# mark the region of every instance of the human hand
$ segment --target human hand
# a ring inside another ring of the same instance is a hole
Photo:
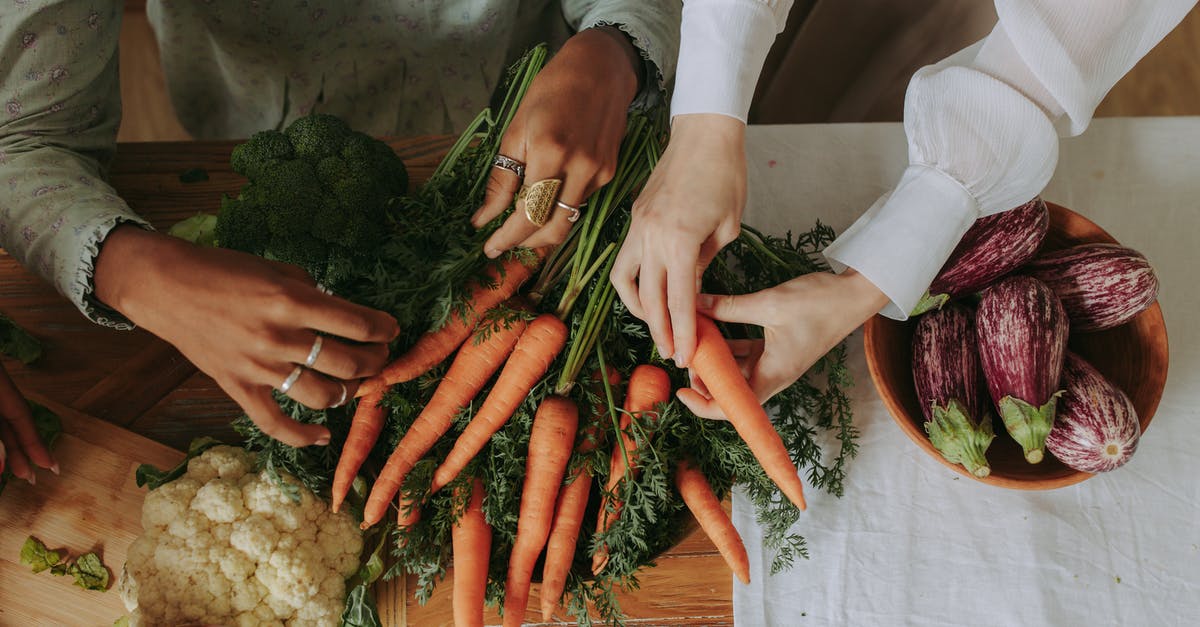
[[[525,180],[529,185],[545,179],[561,179],[558,201],[579,208],[589,195],[614,177],[619,149],[625,130],[628,109],[637,92],[640,57],[625,35],[611,26],[587,29],[572,36],[532,82],[500,144],[499,153],[525,164]],[[517,245],[533,248],[561,243],[571,229],[570,211],[554,207],[547,222],[539,228],[520,210],[514,212],[483,246],[490,259]],[[505,212],[523,182],[511,171],[494,167],[487,184],[484,202],[470,220],[478,229]]]
[[[328,445],[329,431],[321,425],[301,424],[285,416],[272,397],[272,389],[280,386],[297,365],[304,364],[318,337],[322,337],[321,351],[310,368],[305,368],[287,395],[311,408],[326,408],[354,396],[360,378],[377,374],[386,362],[389,342],[399,333],[397,322],[388,315],[324,293],[304,271],[297,267],[230,250],[200,247],[168,236],[125,225],[109,233],[96,264],[95,283],[96,297],[137,324],[172,344],[201,370],[210,375],[266,434],[292,446]]]
[[[805,275],[771,288],[750,294],[737,296],[701,295],[698,299],[698,311],[717,320],[761,326],[765,332],[763,340],[730,340],[730,347],[760,402],[764,402],[796,381],[822,356],[886,304],[889,298],[855,270],[848,270],[842,274],[814,273]],[[719,407],[708,394],[703,382],[692,376],[693,387],[680,389],[676,396],[697,416],[713,419],[726,419]]]
[[[34,465],[49,470],[55,474],[59,474],[59,465],[51,455],[47,446],[40,438],[35,427],[33,416],[29,405],[3,367],[0,367],[0,472],[7,468],[15,478],[26,480],[31,484],[36,484]]]
[[[660,355],[686,368],[696,348],[696,298],[702,274],[719,251],[738,236],[746,200],[745,123],[721,114],[688,114],[674,118],[670,143],[632,208],[632,223],[610,275],[615,289],[632,314],[646,322]]]

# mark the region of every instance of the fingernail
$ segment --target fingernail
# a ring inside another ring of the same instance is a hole
[[[685,363],[681,354],[677,352],[674,356],[673,359],[677,367],[681,369],[685,368]]]
[[[712,295],[700,294],[697,298],[697,305],[698,309],[708,310],[712,309],[715,304],[715,299]]]
[[[34,473],[31,469],[29,476],[27,480],[28,482],[31,486],[35,486],[36,484],[36,473]]]
[[[665,348],[661,345],[656,345],[656,351],[661,359],[669,359],[669,351],[665,350]]]
[[[330,442],[330,436],[324,436],[316,441],[315,444],[317,446],[327,446]]]
[[[60,467],[58,462],[54,462],[49,469],[52,473],[56,475],[60,475]]]
[[[494,259],[500,255],[501,251],[495,248],[491,247],[485,247],[484,254],[490,259]]]

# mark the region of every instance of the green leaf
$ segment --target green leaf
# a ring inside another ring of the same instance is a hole
[[[0,313],[0,353],[29,365],[37,360],[42,355],[42,347],[40,341],[21,328],[10,317]]]
[[[51,568],[60,563],[63,557],[61,553],[49,550],[44,543],[30,535],[24,543],[20,551],[20,562],[30,567],[35,574]]]
[[[135,479],[139,488],[145,486],[152,490],[156,489],[162,485],[178,478],[186,472],[188,463],[192,459],[210,448],[223,444],[218,440],[206,436],[192,440],[185,458],[178,466],[168,470],[161,470],[150,464],[140,464],[135,472]]]
[[[75,578],[75,585],[87,590],[106,591],[110,581],[109,571],[94,552],[89,552],[76,559],[67,569],[67,573]]]
[[[347,597],[345,609],[341,617],[341,626],[346,627],[382,627],[374,599],[368,584],[359,584],[353,588]]]
[[[201,246],[212,247],[216,246],[215,230],[217,222],[217,216],[212,214],[198,214],[174,224],[168,231],[169,235],[194,243]]]

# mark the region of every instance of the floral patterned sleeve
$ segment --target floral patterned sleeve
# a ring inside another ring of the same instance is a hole
[[[634,103],[635,108],[652,105],[665,96],[667,85],[673,80],[678,51],[682,3],[676,0],[649,2],[642,0],[562,0],[562,10],[569,24],[577,31],[597,26],[615,26],[628,35],[647,63],[645,87]]]
[[[92,274],[100,243],[117,224],[132,223],[149,228],[104,182],[105,166],[113,154],[120,118],[120,102],[117,49],[121,15],[120,1],[42,1],[7,2],[0,10],[0,103],[0,244],[20,262],[52,284],[94,322],[118,328],[131,328],[128,322],[93,298]]]

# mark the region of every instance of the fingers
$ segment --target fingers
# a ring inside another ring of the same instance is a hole
[[[285,307],[291,311],[278,311],[277,320],[304,320],[310,328],[353,341],[371,343],[388,343],[398,335],[399,327],[395,319],[386,313],[353,303],[340,298],[324,294],[313,288],[312,292],[300,300],[295,307]],[[292,303],[283,302],[284,307]]]
[[[15,443],[34,465],[51,470],[57,474],[58,465],[51,455],[47,447],[38,436],[29,405],[6,372],[0,369],[0,416],[7,420],[13,431],[17,440]]]
[[[723,295],[701,294],[696,299],[698,311],[716,320],[727,322],[751,324],[759,326],[767,326],[763,323],[772,317],[768,301],[770,289],[759,292],[742,295]]]
[[[310,368],[336,379],[352,380],[372,376],[379,373],[387,362],[388,348],[385,343],[351,344],[329,336],[324,336],[321,341],[320,350]],[[292,364],[305,364],[311,352],[317,336],[310,332],[298,332],[294,339],[290,341],[284,356],[285,360]]]
[[[642,256],[640,247],[627,239],[619,251],[610,274],[610,281],[619,297],[631,314],[640,319],[645,320],[645,311],[640,302],[637,280],[640,270]]]
[[[482,227],[503,213],[511,204],[521,182],[520,178],[514,171],[492,166],[485,189],[485,197],[483,203],[471,218],[471,224],[477,229]],[[519,117],[510,126],[500,145],[499,152],[521,163],[525,160],[525,150],[523,142],[519,144],[509,138],[524,138],[524,133],[520,131],[522,125]]]
[[[696,348],[696,288],[694,274],[695,264],[690,261],[690,255],[677,255],[671,261],[667,269],[667,304],[674,347],[673,357],[677,367],[686,368]]]
[[[271,395],[269,388],[263,387],[246,388],[241,386],[225,390],[246,412],[248,417],[256,424],[263,433],[292,447],[301,447],[315,445],[323,446],[328,444],[330,439],[329,431],[323,426],[312,424],[303,424],[285,416]]]
[[[698,392],[690,388],[681,388],[676,393],[678,399],[694,414],[699,417],[714,420],[727,420],[727,419],[715,401],[702,395]]]
[[[32,484],[36,484],[36,476],[27,458],[19,446],[18,440],[10,425],[6,421],[0,420],[0,439],[3,443],[7,453],[7,467],[13,476],[26,481]]]
[[[338,405],[351,398],[357,387],[357,382],[350,382],[332,379],[308,368],[301,367],[299,376],[285,394],[289,397],[306,406],[315,409],[325,409]],[[295,367],[290,365],[285,372],[275,371],[269,376],[280,383],[290,376]],[[343,399],[343,389],[345,389],[345,399]]]
[[[638,278],[638,298],[644,310],[643,320],[647,325],[658,352],[663,359],[671,359],[674,354],[674,345],[667,305],[665,301],[666,281],[665,271],[660,268],[653,269],[643,266]]]
[[[524,246],[533,247],[556,245],[564,241],[576,223],[570,220],[574,214],[570,209],[556,204],[546,225],[539,229],[525,241],[521,242]],[[564,182],[559,196],[558,201],[569,206],[578,208],[580,217],[585,209],[584,204],[589,194],[595,186],[587,184],[587,179],[580,175],[569,175]]]

